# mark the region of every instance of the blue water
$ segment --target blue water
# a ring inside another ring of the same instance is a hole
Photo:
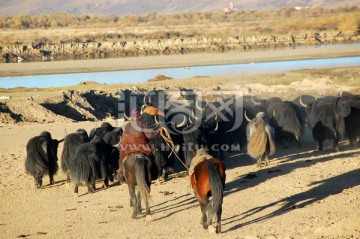
[[[212,66],[197,66],[186,68],[168,68],[141,70],[131,70],[121,71],[101,72],[62,74],[38,75],[26,76],[0,77],[0,88],[29,87],[36,87],[40,88],[53,87],[58,87],[76,85],[84,81],[94,81],[100,83],[138,83],[145,82],[159,74],[165,75],[174,78],[187,78],[195,76],[215,76],[239,74],[260,73],[283,72],[293,70],[326,68],[341,67],[360,66],[360,56],[358,57],[351,57],[322,59],[300,60],[256,63],[220,65]]]

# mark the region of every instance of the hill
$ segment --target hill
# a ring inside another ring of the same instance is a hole
[[[230,0],[203,0],[199,1],[181,0],[165,0],[161,1],[149,0],[84,0],[80,1],[66,0],[55,0],[51,1],[47,0],[2,0],[0,3],[0,15],[5,16],[12,16],[22,14],[28,14],[32,15],[41,14],[49,14],[55,12],[60,12],[76,14],[120,15],[125,15],[136,14],[140,15],[152,12],[156,12],[166,14],[185,12],[219,11],[223,11],[229,4]],[[336,0],[241,0],[233,1],[234,9],[245,10],[277,9],[291,7],[312,7],[335,8],[342,6],[348,6],[359,5],[358,0],[344,0],[340,1]]]

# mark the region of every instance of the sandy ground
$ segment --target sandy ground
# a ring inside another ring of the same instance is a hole
[[[24,172],[25,148],[28,139],[46,129],[57,139],[64,137],[65,127],[67,132],[72,132],[79,128],[89,130],[97,125],[95,122],[72,123],[39,124],[19,126],[5,126],[0,129],[2,141],[0,145],[0,189],[1,193],[0,210],[0,218],[1,238],[27,237],[32,238],[208,238],[208,232],[202,229],[200,223],[200,208],[189,188],[189,181],[184,177],[174,178],[162,184],[153,183],[151,194],[152,221],[148,224],[143,217],[136,220],[131,218],[127,185],[120,185],[116,182],[106,189],[100,189],[93,194],[88,194],[86,187],[80,187],[80,198],[73,195],[73,185],[67,187],[65,183],[65,175],[60,172],[55,176],[56,183],[50,187],[48,177],[44,178],[44,189],[35,189],[33,178]],[[227,169],[226,189],[223,205],[222,234],[209,236],[212,238],[360,238],[360,149],[349,148],[348,142],[344,141],[339,153],[332,153],[329,142],[325,151],[321,153],[314,151],[316,145],[307,133],[303,145],[299,148],[286,149],[279,148],[268,167],[257,168],[254,161],[244,154],[233,155],[229,153],[224,161]],[[102,183],[98,182],[96,187],[100,188]],[[60,144],[59,155],[63,149]]]
[[[65,183],[65,176],[60,170],[55,177],[56,185],[48,185],[49,179],[45,176],[43,189],[35,189],[33,178],[25,173],[26,144],[29,139],[47,129],[55,138],[60,139],[79,128],[89,130],[99,125],[99,122],[73,122],[57,116],[54,123],[49,123],[3,124],[0,128],[0,238],[170,238],[242,238],[246,239],[285,238],[316,238],[360,238],[360,148],[353,148],[348,145],[348,141],[341,141],[340,152],[335,153],[331,152],[331,142],[327,142],[325,150],[320,153],[315,150],[317,146],[307,131],[304,137],[302,146],[285,149],[279,146],[268,167],[256,168],[256,162],[243,153],[227,154],[224,160],[227,170],[226,186],[223,205],[222,228],[223,233],[219,235],[209,235],[200,225],[201,212],[197,202],[189,188],[189,182],[186,177],[180,176],[161,184],[154,182],[151,189],[151,203],[152,221],[148,223],[144,217],[135,220],[131,218],[127,185],[120,185],[116,182],[106,189],[101,189],[102,182],[97,183],[98,190],[93,194],[88,194],[86,187],[80,187],[80,197],[75,197],[72,184],[68,188]],[[272,80],[298,79],[291,84],[265,85],[250,83],[260,77],[255,75],[243,80],[237,76],[224,79],[214,78],[197,79],[194,87],[200,87],[205,82],[224,87],[231,87],[231,81],[238,79],[241,86],[228,89],[239,90],[253,89],[254,94],[264,95],[275,95],[291,98],[300,93],[337,93],[343,90],[359,92],[359,89],[343,87],[332,83],[330,75],[335,75],[339,71],[333,70],[325,76],[317,75],[313,78],[305,79],[303,74],[293,73],[279,73],[270,75]],[[14,104],[22,104],[32,109],[25,99],[31,94],[37,99],[34,92],[15,92]],[[194,78],[181,81],[169,81],[157,83],[159,85],[193,86]],[[46,62],[38,65],[38,69],[45,69],[47,65],[65,64],[59,71],[63,71],[70,62]],[[60,89],[55,91],[45,91],[44,94],[59,94]],[[37,65],[37,63],[14,64],[20,66]],[[59,163],[63,145],[59,144]],[[28,69],[23,71],[17,67],[16,71],[29,73]],[[48,113],[40,117],[54,117]],[[358,74],[352,80],[359,81]],[[351,72],[358,72],[358,68],[354,68]],[[337,56],[345,54],[339,52]],[[115,126],[116,122],[110,121]]]
[[[349,45],[337,45],[335,46],[322,46],[305,48],[301,47],[293,49],[285,48],[276,49],[276,50],[271,49],[263,51],[253,51],[235,52],[221,53],[194,54],[159,56],[137,57],[116,58],[93,60],[80,60],[45,62],[19,63],[0,64],[0,76],[32,75],[45,74],[68,73],[109,71],[143,69],[174,67],[183,67],[205,65],[229,64],[274,61],[281,61],[299,59],[313,59],[339,57],[352,56],[360,56],[359,46]]]

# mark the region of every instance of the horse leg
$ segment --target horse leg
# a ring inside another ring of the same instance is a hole
[[[149,159],[149,161],[147,161],[147,178],[146,182],[149,188],[150,191],[151,186],[152,176],[151,171],[152,173],[152,163]],[[149,199],[147,198],[145,198],[146,214],[146,221],[149,222],[152,220],[150,213]]]
[[[122,163],[121,163],[117,172],[117,179],[121,185],[122,184],[125,182],[124,171],[124,167]]]
[[[210,233],[214,233],[215,232],[213,227],[212,224],[213,218],[215,213],[213,209],[212,204],[207,200],[206,206],[208,214],[207,217],[207,225],[209,228]]]
[[[138,191],[137,196],[137,213],[140,214],[142,213],[141,206],[141,196],[140,191]]]
[[[207,223],[206,225],[207,219],[207,212],[206,205],[200,202],[200,205],[202,214],[201,223],[204,229],[207,229],[208,227]]]
[[[149,221],[147,222],[151,221],[150,210],[149,201],[150,200],[146,199],[146,221]]]
[[[128,186],[130,198],[130,207],[133,207],[133,211],[132,218],[136,219],[137,217],[137,199],[135,191],[135,184],[132,184],[128,183]]]

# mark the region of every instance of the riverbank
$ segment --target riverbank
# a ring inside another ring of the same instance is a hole
[[[193,90],[207,96],[214,94],[236,91],[245,95],[251,94],[262,98],[279,97],[283,99],[292,101],[297,97],[304,94],[322,97],[329,95],[338,95],[343,92],[354,94],[360,94],[360,66],[343,68],[303,70],[275,73],[251,74],[226,75],[213,77],[201,76],[179,79],[169,79],[133,84],[101,84],[94,82],[82,82],[81,84],[65,87],[33,88],[22,88],[0,89],[0,95],[11,99],[0,99],[0,125],[45,123],[82,121],[86,120],[93,121],[99,121],[118,118],[118,105],[119,101],[118,94],[121,90],[129,89],[135,92],[161,90],[169,95],[178,94],[179,90],[184,88]]]
[[[293,49],[283,48],[274,50],[230,52],[224,53],[206,53],[192,54],[133,57],[84,60],[55,61],[47,62],[13,63],[6,63],[0,64],[0,77],[7,76],[39,75],[50,74],[70,73],[93,72],[115,71],[128,70],[166,68],[173,67],[183,67],[209,65],[238,64],[243,63],[281,61],[307,59],[315,59],[356,56],[360,55],[360,45],[335,45],[333,46],[301,47]]]

